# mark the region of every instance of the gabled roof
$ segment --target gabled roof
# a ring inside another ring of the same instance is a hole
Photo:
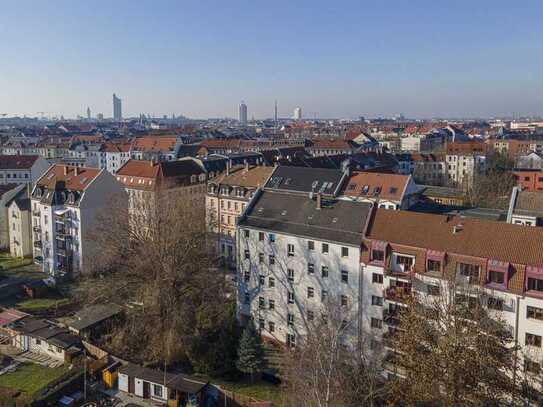
[[[6,169],[15,170],[30,170],[34,164],[40,157],[37,155],[0,155],[0,170],[8,170]]]
[[[156,370],[139,366],[134,364],[127,364],[119,369],[119,374],[124,374],[130,377],[142,379],[146,381],[158,384],[165,384],[167,388],[172,388],[185,393],[198,393],[208,384],[206,383],[195,379],[190,376],[182,374],[166,373],[160,370]]]
[[[73,320],[69,325],[69,327],[79,331],[89,328],[118,314],[122,311],[122,307],[115,304],[100,304],[96,305],[91,305],[76,313]]]
[[[354,172],[349,178],[341,194],[352,197],[370,197],[382,199],[401,200],[403,194],[410,180],[410,176],[406,175],[371,172]]]
[[[117,172],[116,174],[122,176],[142,177],[147,178],[157,178],[160,170],[158,163],[152,161],[140,160],[129,159]]]
[[[135,139],[132,148],[134,151],[155,152],[166,152],[173,151],[177,143],[177,138],[174,136],[145,136],[143,137],[139,137]]]
[[[482,258],[536,266],[543,266],[543,228],[537,227],[528,227],[499,222],[453,216],[446,216],[406,211],[397,211],[382,209],[377,209],[373,218],[370,222],[367,233],[368,238],[407,246],[425,248],[443,252],[448,252]],[[454,233],[455,225],[458,231]]]
[[[286,166],[278,166],[273,173],[265,186],[268,189],[297,192],[301,193],[318,192],[328,196],[333,195],[340,185],[345,174],[341,170],[317,168]]]
[[[258,166],[247,169],[243,167],[238,168],[231,172],[230,175],[223,174],[210,182],[217,184],[245,187],[251,187],[256,188],[262,186],[270,176],[274,169],[273,167],[268,167]]]
[[[245,226],[298,236],[353,245],[361,244],[366,221],[370,213],[371,204],[367,203],[333,199],[322,198],[321,209],[317,209],[316,196],[311,200],[308,195],[293,194],[277,191],[264,190],[258,197],[254,204],[239,222],[240,226]]]

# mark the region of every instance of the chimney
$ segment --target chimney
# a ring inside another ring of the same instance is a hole
[[[150,166],[153,167],[155,163],[154,158],[151,158],[150,162]]]
[[[79,173],[78,168],[76,165],[74,168],[74,176],[78,176],[78,171]]]
[[[65,176],[67,175],[68,171],[68,166],[66,165],[64,165],[63,172]]]
[[[322,201],[321,193],[317,193],[316,196],[316,209],[319,210],[320,210],[322,206],[321,205],[321,199]]]
[[[226,166],[226,174],[227,176],[230,175],[230,159],[227,159]]]
[[[460,224],[454,226],[453,229],[453,234],[456,234],[463,230],[463,226],[460,222]]]
[[[249,171],[249,164],[247,160],[245,160],[245,170],[246,172]]]

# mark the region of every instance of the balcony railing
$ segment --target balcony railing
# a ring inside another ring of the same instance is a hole
[[[41,256],[37,256],[34,258],[34,262],[37,264],[43,264],[43,257]]]
[[[40,226],[36,226],[38,225],[34,226],[33,227],[33,231],[37,233],[40,233],[41,231],[41,230]]]
[[[35,240],[33,244],[35,248],[42,248],[42,242],[41,240],[37,240],[36,242]]]
[[[401,302],[408,302],[412,295],[411,287],[401,287],[395,286],[393,287],[389,287],[384,290],[384,295],[385,299],[392,301]]]
[[[36,217],[40,217],[41,216],[41,212],[38,210],[34,210],[33,212],[32,210],[32,215]]]
[[[400,322],[399,317],[399,313],[397,310],[391,311],[393,310],[386,309],[383,314],[383,319],[385,323],[386,324],[390,326],[398,326]]]

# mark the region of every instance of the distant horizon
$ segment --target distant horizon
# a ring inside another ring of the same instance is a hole
[[[239,1],[210,3],[190,1],[181,3],[166,0],[133,2],[127,0],[83,2],[60,0],[53,7],[46,1],[21,0],[4,5],[0,17],[2,40],[0,44],[0,114],[39,117],[43,111],[46,116],[85,117],[88,105],[94,117],[99,113],[112,117],[111,95],[115,92],[123,101],[123,116],[136,117],[141,113],[163,115],[180,114],[198,120],[209,118],[236,118],[239,102],[246,101],[249,119],[272,118],[274,99],[278,100],[280,117],[291,117],[296,106],[302,107],[304,117],[332,118],[387,117],[399,114],[415,119],[439,117],[464,118],[517,117],[543,116],[543,56],[540,51],[543,28],[539,20],[543,7],[540,1],[526,0],[519,6],[500,0],[459,1],[442,4],[429,0],[381,2],[363,2],[352,0],[331,3],[320,0],[293,2],[279,0],[269,5]]]

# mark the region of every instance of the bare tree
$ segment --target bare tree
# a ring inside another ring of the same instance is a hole
[[[165,192],[132,202],[128,208],[120,201],[115,209],[102,214],[94,233],[96,253],[95,260],[82,280],[81,285],[82,300],[87,303],[103,303],[112,302],[126,304],[129,310],[123,323],[119,325],[110,338],[108,345],[121,355],[151,363],[167,364],[189,362],[199,370],[211,373],[226,363],[234,364],[236,343],[228,343],[236,338],[235,303],[225,295],[225,280],[214,266],[214,257],[212,249],[208,243],[203,205],[190,199],[172,196]]]
[[[396,377],[389,384],[388,401],[394,405],[414,405],[421,403],[446,406],[513,405],[520,394],[520,387],[515,381],[518,365],[517,348],[513,341],[511,330],[495,311],[488,308],[489,296],[476,286],[460,283],[453,278],[445,281],[431,295],[413,296],[408,303],[397,316],[399,320],[398,328],[390,332],[388,345],[391,349],[384,367]]]

